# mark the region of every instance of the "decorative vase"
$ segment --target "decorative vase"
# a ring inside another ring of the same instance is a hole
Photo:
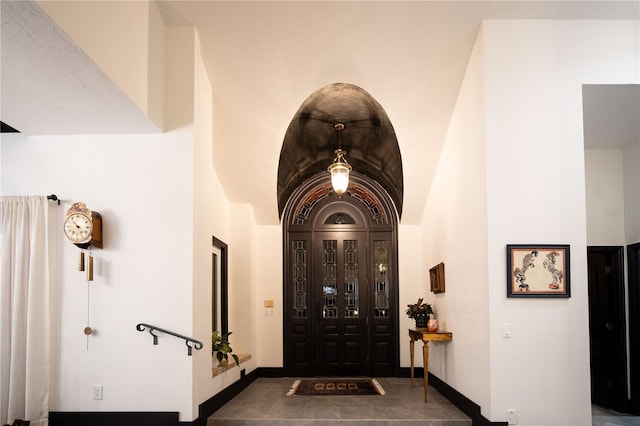
[[[427,324],[428,331],[433,332],[437,332],[439,328],[439,324],[437,318],[436,320],[435,315],[431,314]]]
[[[415,317],[415,320],[416,328],[427,328],[428,318],[426,315],[422,315],[420,316]]]

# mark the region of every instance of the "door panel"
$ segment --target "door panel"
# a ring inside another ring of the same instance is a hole
[[[631,387],[630,398],[630,412],[637,416],[640,416],[640,242],[627,246],[628,260],[628,294],[629,316],[629,332],[630,364],[630,381]]]
[[[371,257],[373,261],[369,268],[373,281],[373,313],[371,317],[372,327],[372,346],[370,363],[372,369],[371,374],[377,376],[387,376],[394,375],[397,369],[397,326],[393,319],[398,317],[392,315],[391,306],[397,306],[397,286],[393,285],[393,280],[395,263],[393,262],[391,233],[383,232],[372,234],[370,244],[372,251]]]
[[[311,264],[311,255],[310,238],[308,233],[292,233],[288,251],[290,260],[287,276],[285,299],[289,301],[290,310],[288,312],[285,331],[288,340],[288,344],[285,354],[285,362],[290,376],[308,376],[312,374],[313,354],[313,334],[310,310],[311,310],[310,270]]]
[[[592,403],[605,408],[611,408],[620,412],[625,412],[627,403],[626,342],[624,293],[622,247],[588,247],[588,266],[589,316]]]
[[[336,375],[369,375],[368,360],[369,331],[367,326],[368,318],[368,293],[366,283],[366,232],[316,232],[315,237],[314,271],[316,271],[313,291],[316,302],[315,335],[316,355],[315,374],[319,376]]]

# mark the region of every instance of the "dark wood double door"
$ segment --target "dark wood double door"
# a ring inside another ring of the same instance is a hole
[[[369,342],[370,336],[368,324],[370,315],[369,288],[366,274],[367,266],[366,257],[367,247],[366,234],[362,232],[321,232],[315,234],[314,249],[314,270],[313,291],[314,315],[315,376],[368,375]]]
[[[357,215],[341,210],[339,205],[336,210],[347,223],[334,223],[336,215],[327,213],[316,229],[287,232],[288,253],[285,253],[285,305],[293,307],[285,321],[284,349],[286,374],[292,376],[397,376],[398,355],[397,316],[397,288],[395,276],[396,258],[392,232],[359,226]]]

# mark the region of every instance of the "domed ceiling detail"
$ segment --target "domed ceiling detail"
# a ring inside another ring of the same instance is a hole
[[[328,181],[329,175],[326,169],[333,161],[339,142],[335,124],[343,123],[345,128],[341,132],[341,146],[347,153],[346,158],[356,172],[376,181],[385,189],[393,201],[399,216],[401,218],[403,197],[403,176],[401,155],[393,127],[384,109],[373,97],[360,87],[345,83],[336,83],[324,87],[311,94],[303,103],[294,116],[286,132],[279,159],[277,190],[279,214],[281,218],[287,202],[294,190],[308,179],[320,173],[326,173]]]

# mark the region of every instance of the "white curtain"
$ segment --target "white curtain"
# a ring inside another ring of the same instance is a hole
[[[0,198],[0,426],[17,419],[30,420],[32,425],[48,425],[50,378],[50,337],[51,321],[50,288],[51,281],[50,228],[49,222],[51,218],[49,202],[45,196],[5,196]]]

